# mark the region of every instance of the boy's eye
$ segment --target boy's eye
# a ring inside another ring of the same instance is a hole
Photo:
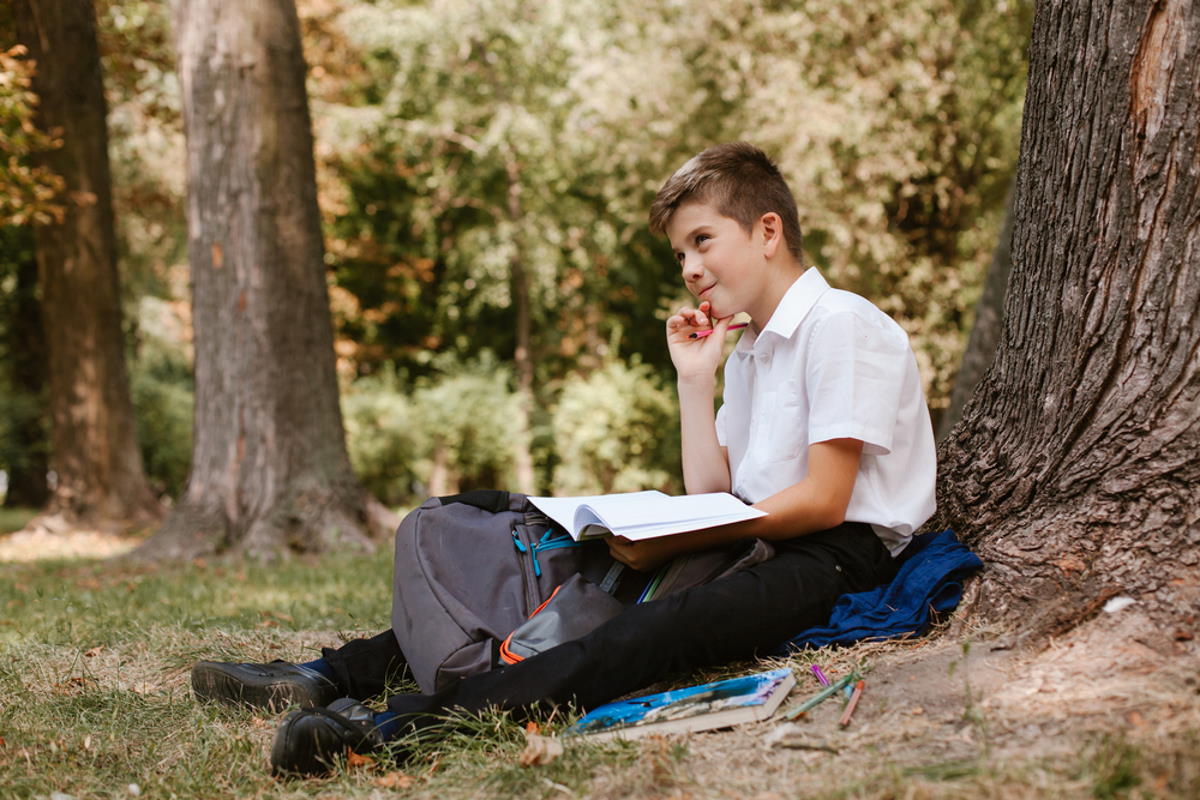
[[[711,238],[708,234],[699,234],[695,237],[695,241],[698,246],[702,244]]]

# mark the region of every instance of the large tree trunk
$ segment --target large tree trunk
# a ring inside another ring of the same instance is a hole
[[[984,607],[1036,634],[1071,626],[1113,594],[1129,595],[1159,613],[1164,625],[1194,629],[1200,566],[1200,172],[1196,149],[1200,123],[1200,1],[1129,2],[1107,3],[1042,2],[1035,20],[1015,209],[1013,259],[1002,340],[994,361],[956,428],[941,447],[940,517],[964,534],[989,565],[979,596]]]
[[[61,131],[62,147],[37,157],[65,181],[65,214],[61,224],[34,225],[47,352],[46,366],[51,427],[49,466],[56,478],[47,511],[72,523],[111,528],[141,527],[155,521],[161,511],[146,479],[139,449],[123,348],[104,94],[93,7],[89,0],[15,0],[14,11],[18,34],[37,64],[33,87],[40,98],[37,119],[45,131]]]
[[[288,549],[314,550],[366,545],[393,522],[355,479],[346,450],[334,365],[333,343],[315,185],[312,140],[298,22],[293,0],[175,0],[174,13],[188,153],[188,219],[195,348],[196,417],[191,475],[184,497],[158,534],[142,550],[140,555],[178,557],[231,547],[264,558]]]

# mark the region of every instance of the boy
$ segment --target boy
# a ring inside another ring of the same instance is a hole
[[[668,344],[678,377],[685,485],[688,492],[730,491],[768,513],[765,517],[722,527],[635,543],[610,538],[611,555],[634,569],[648,570],[682,553],[760,538],[773,543],[776,557],[706,585],[628,608],[592,633],[511,666],[468,677],[435,695],[396,695],[388,699],[389,711],[377,714],[356,701],[380,691],[387,672],[404,662],[390,632],[355,642],[305,665],[197,664],[192,681],[199,697],[264,703],[281,687],[317,707],[292,712],[280,726],[271,753],[276,772],[318,773],[347,749],[370,750],[406,730],[432,725],[449,709],[519,708],[572,701],[588,708],[646,686],[671,672],[751,657],[774,650],[797,632],[826,622],[836,597],[888,582],[894,573],[893,558],[934,510],[935,446],[914,357],[903,330],[864,298],[830,288],[814,267],[803,267],[796,202],[776,167],[761,151],[742,142],[712,147],[685,163],[661,188],[650,211],[651,230],[667,235],[697,308],[683,308],[666,322]],[[714,416],[712,398],[726,332],[738,312],[752,320],[726,364],[724,404]]]

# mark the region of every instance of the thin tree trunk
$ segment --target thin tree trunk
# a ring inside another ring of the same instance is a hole
[[[513,426],[514,458],[517,490],[529,494],[535,493],[535,477],[531,449],[532,412],[535,404],[533,388],[534,380],[534,367],[531,349],[531,331],[530,280],[523,263],[523,248],[518,247],[510,266],[511,289],[516,317],[516,342],[514,356],[517,378],[517,417]],[[522,218],[520,168],[514,157],[505,165],[508,182],[507,205],[509,220],[518,225]]]
[[[394,519],[357,483],[346,451],[334,365],[333,342],[315,186],[312,139],[298,21],[292,0],[175,0],[174,13],[188,152],[188,221],[195,345],[196,416],[192,468],[187,489],[178,507],[139,555],[178,557],[230,547],[260,557],[272,557],[287,549],[318,550],[349,546],[369,546],[374,535],[390,530]]]
[[[88,0],[15,0],[14,10],[18,34],[38,64],[33,87],[40,98],[36,120],[44,130],[61,131],[63,147],[38,155],[39,160],[64,179],[66,212],[61,224],[35,225],[34,234],[41,287],[51,428],[49,466],[57,478],[47,511],[74,523],[119,529],[146,526],[157,519],[161,511],[146,479],[139,449],[124,354],[103,85],[93,6]]]
[[[960,423],[942,444],[939,495],[942,519],[963,533],[989,565],[980,595],[983,607],[1036,633],[1071,626],[1118,592],[1140,601],[1166,625],[1194,630],[1200,559],[1200,168],[1197,156],[1200,109],[1200,4],[1196,0],[1101,4],[1041,3],[1035,21],[1014,218],[1013,260],[1001,346]]]

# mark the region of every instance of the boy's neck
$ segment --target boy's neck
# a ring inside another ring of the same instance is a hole
[[[767,266],[769,273],[765,288],[754,308],[747,310],[751,317],[751,325],[756,333],[761,333],[785,295],[798,278],[808,269],[788,253],[788,258],[777,263],[768,262]]]

